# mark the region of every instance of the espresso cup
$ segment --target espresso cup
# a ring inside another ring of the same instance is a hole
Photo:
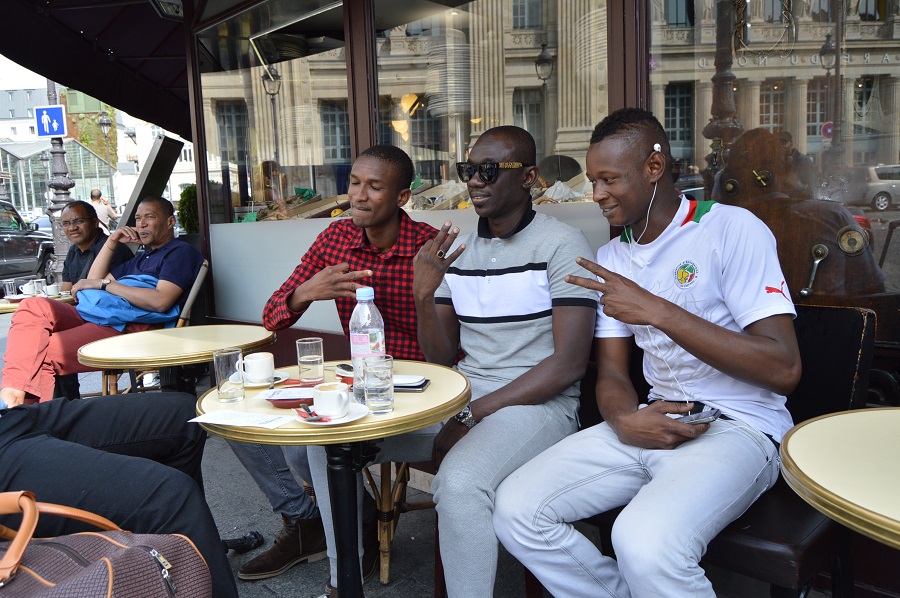
[[[54,297],[60,294],[60,284],[50,284],[45,287],[45,294],[49,296]]]
[[[261,352],[244,356],[243,363],[244,378],[245,382],[254,383],[271,382],[274,377],[274,357],[272,353],[266,352]]]
[[[313,388],[313,409],[317,415],[334,419],[340,418],[346,416],[349,410],[350,399],[349,388],[347,384],[339,382],[330,382],[317,385]]]
[[[20,285],[20,290],[23,295],[35,295],[35,286],[34,282],[29,282],[21,286]]]

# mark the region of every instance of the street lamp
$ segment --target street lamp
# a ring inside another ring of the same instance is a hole
[[[112,123],[106,111],[102,111],[98,122],[102,132],[104,134],[106,145],[106,160],[108,168],[109,187],[110,205],[115,209],[115,200],[113,184],[113,178],[112,165],[110,164],[109,141],[109,134]]]
[[[280,164],[279,159],[279,155],[278,122],[277,117],[276,96],[280,91],[282,83],[282,79],[274,66],[264,67],[262,78],[265,91],[269,96],[271,100],[273,117],[274,151],[274,161]]]
[[[546,87],[547,82],[552,75],[554,66],[554,61],[552,56],[547,48],[547,43],[542,43],[541,46],[542,49],[534,63],[537,76],[541,81],[543,85]]]
[[[40,155],[40,160],[44,168],[46,179],[43,192],[42,197],[49,206],[50,202],[47,191],[49,187],[50,177],[49,164],[51,160],[51,155],[49,150],[43,150]]]
[[[837,44],[832,39],[832,34],[827,32],[825,41],[818,52],[821,65],[826,71],[826,77],[829,87],[829,91],[827,97],[826,116],[832,123],[832,142],[831,147],[836,158],[839,154],[835,148],[840,144],[843,115],[843,108],[841,66],[838,61],[841,51],[839,47],[842,33],[842,29],[839,15],[836,27]],[[833,84],[831,78],[831,68],[835,70]]]

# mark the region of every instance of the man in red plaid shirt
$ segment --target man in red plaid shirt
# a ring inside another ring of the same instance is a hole
[[[437,230],[426,224],[413,221],[401,208],[410,200],[414,166],[404,150],[388,145],[376,145],[363,152],[354,163],[350,174],[349,191],[352,218],[338,219],[319,235],[288,279],[271,297],[264,307],[263,324],[268,330],[280,330],[292,326],[315,300],[335,300],[345,334],[349,337],[349,320],[356,303],[355,290],[361,286],[372,286],[375,291],[375,302],[384,319],[387,352],[396,359],[425,360],[418,346],[416,309],[412,293],[413,259],[422,245],[437,234]],[[300,479],[311,481],[305,447],[281,447],[229,442],[233,450],[269,499],[274,511],[282,515],[284,525],[273,546],[239,568],[238,578],[249,580],[262,579],[279,575],[300,562],[325,558],[326,545],[322,521],[316,506],[304,492],[288,467],[289,462]],[[367,576],[374,573],[378,555],[377,530],[374,519],[364,532],[365,553],[362,572]],[[373,504],[365,513],[375,513]]]

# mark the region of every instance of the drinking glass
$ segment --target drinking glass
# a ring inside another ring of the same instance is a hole
[[[383,414],[392,412],[394,395],[393,380],[393,358],[388,355],[366,357],[362,359],[363,374],[362,379],[364,387],[365,403],[371,414]]]
[[[238,348],[224,348],[213,352],[213,359],[216,378],[217,382],[218,400],[224,403],[238,402],[244,399],[244,387],[242,371],[243,367],[242,351]]]
[[[18,291],[15,279],[7,279],[2,281],[2,289],[5,297],[17,295]]]
[[[297,356],[299,371],[299,378],[301,382],[308,383],[318,383],[324,381],[324,363],[323,342],[322,338],[314,337],[309,337],[300,339],[296,341]]]

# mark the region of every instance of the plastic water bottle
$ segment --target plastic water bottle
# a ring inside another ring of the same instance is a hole
[[[362,358],[386,354],[383,318],[374,303],[374,290],[370,287],[361,287],[356,290],[357,304],[352,313],[349,324],[352,362],[354,370],[354,397],[360,404],[365,404],[364,387],[362,379]]]

